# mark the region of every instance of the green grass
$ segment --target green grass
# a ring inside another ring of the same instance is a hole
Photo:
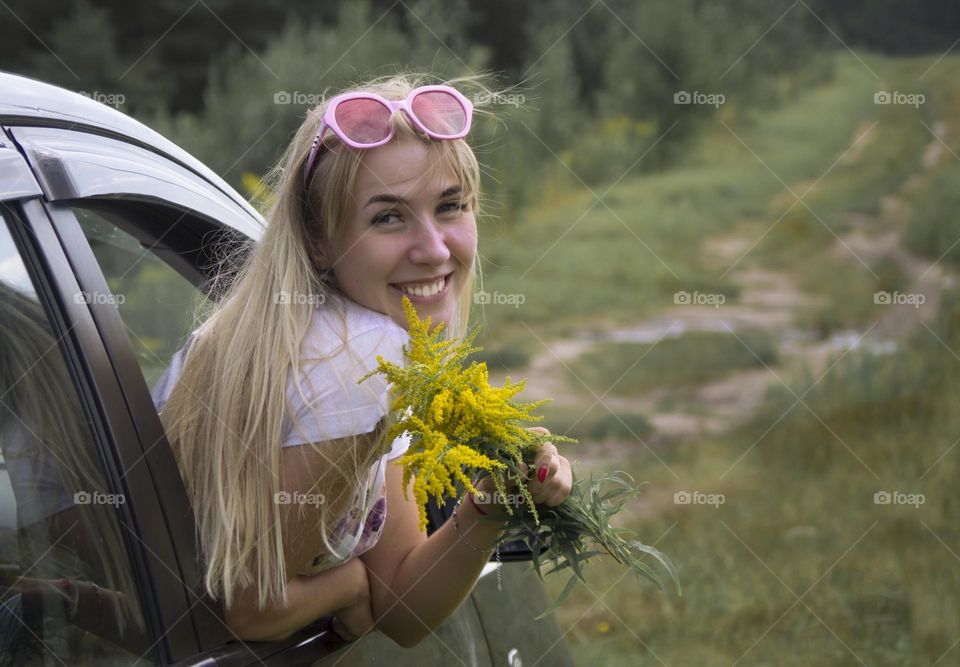
[[[790,192],[773,199],[768,213],[772,225],[752,253],[759,263],[790,270],[801,289],[810,294],[823,297],[821,305],[804,316],[804,323],[825,333],[829,331],[873,321],[876,315],[871,295],[878,290],[887,290],[902,277],[891,274],[888,261],[881,260],[876,267],[837,239],[849,230],[849,219],[852,214],[880,215],[883,197],[897,193],[905,184],[908,177],[920,171],[924,152],[933,137],[928,129],[939,110],[931,103],[916,107],[905,105],[875,105],[872,94],[878,90],[924,93],[930,101],[937,97],[931,83],[920,80],[920,76],[929,66],[927,59],[901,59],[869,58],[869,65],[882,76],[880,83],[868,76],[849,82],[850,113],[861,119],[854,133],[844,145],[839,143],[835,158],[822,166],[822,180],[802,183],[792,189],[798,196],[807,193],[800,204]],[[884,219],[868,218],[871,233],[886,231]],[[956,61],[944,61],[943,70],[957,71]],[[781,146],[780,153],[793,150],[794,144],[787,142]],[[847,67],[861,68],[860,63],[848,62]],[[837,248],[837,255],[826,255],[831,247]],[[823,255],[811,263],[810,256]],[[939,204],[941,217],[946,210]],[[774,156],[770,163],[780,164]]]
[[[960,207],[960,163],[951,159],[948,165],[939,170],[916,191],[911,198],[912,209],[904,236],[904,245],[912,251],[933,260],[940,260],[955,266],[960,264],[960,216],[956,215]]]
[[[820,664],[859,664],[853,653],[869,665],[930,665],[952,646],[960,630],[960,571],[955,554],[960,552],[960,501],[955,490],[960,471],[960,459],[950,449],[960,428],[960,383],[955,379],[960,362],[924,329],[896,355],[849,354],[805,396],[806,409],[786,390],[773,393],[755,422],[728,436],[677,446],[670,457],[632,456],[609,467],[625,469],[660,490],[660,510],[651,518],[626,520],[648,542],[655,542],[678,563],[684,595],[659,594],[647,584],[620,578],[620,569],[602,560],[587,569],[589,588],[578,590],[559,614],[564,630],[585,613],[570,636],[579,664],[659,664],[647,650],[667,664],[731,664],[746,654],[741,664],[799,665]],[[953,294],[933,331],[949,346],[959,350],[960,295]],[[721,507],[671,504],[674,489],[725,494]],[[923,494],[926,501],[918,507],[874,504],[877,491]],[[789,379],[794,392],[802,395],[817,379],[803,373]],[[548,583],[553,594],[559,593],[560,580]]]
[[[510,224],[489,220],[480,224],[480,249],[487,292],[524,295],[520,307],[491,304],[475,309],[474,321],[484,323],[486,334],[513,331],[521,320],[548,333],[580,325],[598,314],[612,321],[627,322],[670,306],[677,291],[717,293],[734,299],[738,289],[724,268],[704,265],[703,239],[732,232],[752,223],[751,238],[763,238],[747,259],[792,269],[803,277],[813,271],[804,258],[832,244],[846,212],[876,210],[881,195],[897,188],[916,165],[930,136],[919,120],[929,121],[929,110],[872,103],[878,84],[853,57],[839,57],[833,80],[811,88],[780,108],[751,115],[732,125],[718,118],[698,148],[691,149],[684,165],[664,172],[644,175],[625,174],[618,182],[589,192],[580,187],[547,187],[543,199]],[[871,65],[890,81],[890,88],[907,89],[906,82],[919,73],[920,62],[871,59]],[[845,260],[824,258],[817,268],[860,287],[875,279],[865,268]],[[866,143],[856,157],[832,166],[857,137],[876,120],[875,139]],[[801,196],[822,175],[823,179],[805,200],[784,214],[796,200],[786,188]]]
[[[703,250],[703,239],[738,232],[758,242],[737,266],[760,265],[789,270],[803,291],[823,299],[802,321],[823,334],[874,320],[872,294],[893,282],[890,273],[842,248],[837,238],[848,230],[851,214],[878,215],[883,196],[897,192],[920,167],[935,118],[950,120],[960,109],[960,95],[948,91],[958,63],[948,57],[920,81],[929,59],[867,58],[868,65],[881,77],[878,82],[853,57],[839,57],[834,80],[806,90],[779,109],[739,115],[736,125],[718,119],[698,147],[690,150],[686,165],[660,173],[625,177],[611,187],[551,189],[514,224],[482,223],[480,244],[487,291],[523,295],[524,304],[477,307],[474,320],[484,324],[484,334],[511,332],[518,339],[530,338],[521,320],[546,335],[558,335],[599,315],[608,321],[629,322],[671,306],[676,291],[723,294],[731,304],[739,294],[728,266],[707,266]],[[952,160],[912,197],[916,208],[907,236],[908,247],[935,259],[960,237],[953,215],[960,169]],[[877,90],[923,92],[929,101],[920,107],[873,104]],[[952,151],[960,155],[960,131],[945,135]]]
[[[573,410],[548,405],[536,412],[544,417],[543,422],[552,432],[576,438],[582,443],[595,443],[607,440],[622,441],[648,437],[653,430],[646,417],[638,412],[611,411],[602,405]]]
[[[753,333],[692,332],[673,338],[665,338],[655,343],[608,343],[600,345],[575,360],[570,366],[568,373],[571,386],[582,391],[584,382],[593,392],[602,393],[612,386],[612,393],[629,395],[659,389],[669,390],[701,384],[724,376],[733,371],[773,364],[776,358],[776,347],[768,337]]]
[[[604,560],[587,566],[588,587],[579,587],[556,615],[580,665],[939,665],[955,663],[960,649],[960,565],[960,446],[956,446],[960,425],[960,293],[947,287],[936,324],[919,328],[890,355],[856,351],[828,360],[829,373],[776,370],[791,387],[772,390],[755,418],[734,432],[648,449],[624,434],[621,456],[605,465],[649,482],[640,503],[623,514],[623,523],[672,557],[678,565],[684,596],[658,592]],[[638,250],[631,265],[625,249],[635,244],[630,233],[615,234],[609,216],[596,214],[588,231],[575,227],[525,279],[511,278],[516,292],[526,285],[529,307],[491,315],[497,323],[529,321],[542,337],[567,334],[572,323],[630,320],[672,305],[672,291],[693,283],[719,291],[732,286],[699,260],[703,238],[754,224],[762,233],[793,201],[776,178],[745,149],[744,142],[798,193],[830,167],[864,124],[879,118],[877,138],[848,163],[840,162],[805,200],[816,215],[797,205],[744,260],[790,273],[801,289],[825,300],[800,320],[825,331],[876,320],[873,292],[904,288],[907,277],[889,256],[869,263],[870,270],[831,251],[850,214],[877,215],[882,198],[899,190],[919,166],[934,118],[951,123],[946,141],[960,155],[960,134],[952,118],[960,118],[960,57],[948,56],[920,81],[930,61],[867,58],[879,82],[851,57],[839,58],[836,80],[806,93],[785,108],[759,114],[735,130],[743,143],[722,127],[708,137],[684,168],[615,186],[608,203],[682,279],[677,282]],[[907,199],[906,242],[933,259],[954,241],[955,194],[960,176],[952,156],[945,156]],[[660,352],[667,360],[652,373],[653,349],[640,365],[645,371],[631,391],[701,382],[742,367],[706,345]],[[557,206],[530,220],[532,228],[496,248],[501,265],[530,265],[577,217]],[[577,363],[576,372],[596,388],[610,386],[641,350],[606,345],[603,354]],[[872,95],[878,89],[927,92],[929,104],[921,109],[873,106]],[[676,490],[725,494],[720,507],[673,504]],[[924,494],[920,507],[875,504],[873,495],[881,491]],[[562,432],[565,409],[547,414],[546,426]],[[584,453],[610,451],[583,437],[579,447]],[[510,285],[509,271],[489,274],[490,284]],[[566,578],[547,579],[551,594],[558,595]],[[589,195],[570,193],[565,201],[589,204]]]

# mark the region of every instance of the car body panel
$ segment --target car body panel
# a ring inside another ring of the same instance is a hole
[[[141,146],[187,168],[228,196],[253,219],[263,222],[257,211],[219,176],[191,155],[161,135],[134,119],[116,110],[79,94],[34,79],[0,71],[0,125],[10,126],[25,125],[33,127],[57,127],[102,134],[106,136],[114,135],[125,142]]]
[[[498,590],[496,573],[482,578],[475,587],[471,595],[483,624],[493,664],[510,666],[540,664],[555,667],[571,667],[576,664],[552,614],[538,621],[533,619],[552,604],[530,563],[516,562],[502,565],[502,590]],[[563,573],[554,576],[564,577]]]
[[[234,200],[178,164],[136,146],[111,138],[56,128],[13,127],[8,131],[25,152],[47,198],[52,201],[123,196],[130,198],[173,203],[229,226],[251,238],[257,238],[262,230],[262,223],[237,207]]]
[[[11,200],[34,197],[43,194],[27,162],[10,140],[0,135],[0,191],[3,195],[3,200]]]

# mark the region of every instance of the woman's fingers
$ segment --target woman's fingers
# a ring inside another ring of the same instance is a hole
[[[546,441],[541,447],[540,452],[535,460],[534,469],[535,473],[528,483],[528,487],[535,503],[553,506],[561,504],[568,496],[572,487],[572,473],[569,462],[566,458],[560,455],[555,445]]]

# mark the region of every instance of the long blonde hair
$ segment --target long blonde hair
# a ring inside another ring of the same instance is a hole
[[[315,303],[334,304],[339,294],[330,273],[316,267],[329,265],[330,245],[353,210],[351,198],[363,152],[345,149],[329,131],[323,142],[330,147],[317,162],[307,192],[302,182],[303,167],[329,96],[302,123],[277,166],[266,176],[271,199],[264,235],[244,256],[238,269],[225,269],[213,289],[221,294],[186,355],[181,375],[161,414],[196,515],[198,539],[205,562],[205,587],[213,598],[223,595],[229,608],[237,588],[257,584],[259,606],[286,600],[286,574],[279,506],[274,500],[281,487],[281,447],[285,415],[290,416],[285,393],[289,373],[301,378],[301,344],[311,323]],[[316,448],[331,467],[317,482],[324,497],[318,527],[327,545],[332,529],[366,477],[363,473],[388,449],[383,422],[372,441],[359,439],[334,461],[324,449]],[[392,117],[396,141],[416,136],[425,141],[436,169],[449,169],[460,181],[466,200],[475,212],[479,206],[479,165],[466,140],[430,141],[420,135],[402,111]],[[402,74],[374,79],[348,89],[374,92],[388,99],[404,99],[412,89],[429,81],[424,74]],[[473,262],[447,335],[460,338],[467,329],[477,262]],[[278,304],[276,294],[314,295],[299,302]]]

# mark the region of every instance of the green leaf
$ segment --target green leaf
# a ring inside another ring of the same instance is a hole
[[[537,616],[534,617],[534,620],[540,620],[552,614],[566,599],[570,594],[576,585],[578,580],[575,576],[571,576],[566,585],[556,600],[543,612]]]

